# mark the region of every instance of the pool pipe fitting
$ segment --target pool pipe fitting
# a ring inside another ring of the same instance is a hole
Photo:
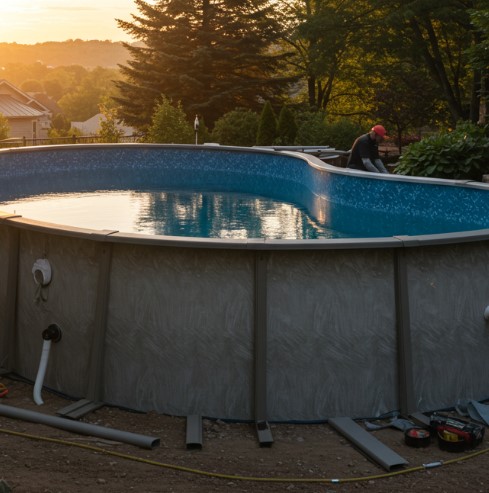
[[[43,344],[38,372],[37,374],[33,391],[33,397],[34,401],[37,405],[41,405],[44,403],[41,396],[41,392],[42,388],[50,352],[51,344],[61,341],[61,329],[55,324],[51,324],[42,332]]]
[[[486,321],[489,321],[489,306],[487,306],[484,311],[484,317]]]
[[[42,337],[45,341],[50,340],[55,343],[60,341],[62,336],[62,334],[61,330],[59,326],[55,324],[51,324],[42,333]]]

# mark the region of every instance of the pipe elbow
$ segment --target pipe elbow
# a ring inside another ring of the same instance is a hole
[[[45,341],[48,340],[56,343],[60,341],[62,336],[62,333],[60,327],[56,324],[51,324],[42,333],[42,337]]]

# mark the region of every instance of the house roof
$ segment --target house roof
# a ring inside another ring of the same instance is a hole
[[[11,96],[6,94],[0,94],[0,113],[8,118],[23,117],[37,117],[45,115],[40,111],[18,101]]]
[[[24,92],[6,80],[4,79],[0,79],[0,95],[5,96],[9,96],[18,102],[26,106],[31,108],[35,111],[41,112],[34,115],[39,117],[39,114],[48,114],[50,111],[44,104],[38,101],[29,94]],[[31,114],[27,115],[14,115],[10,117],[27,116],[34,116]]]

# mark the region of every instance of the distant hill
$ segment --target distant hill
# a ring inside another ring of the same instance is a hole
[[[128,52],[121,42],[101,41],[95,40],[85,41],[78,39],[61,42],[47,42],[28,45],[13,43],[0,43],[0,67],[13,63],[17,64],[20,63],[29,64],[40,62],[44,65],[54,67],[59,66],[80,65],[87,68],[99,67],[114,68],[120,63],[125,64],[129,56]]]

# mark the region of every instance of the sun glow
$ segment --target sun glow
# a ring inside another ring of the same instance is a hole
[[[70,39],[81,39],[85,40],[94,39],[104,40],[109,39],[115,41],[129,39],[126,33],[118,28],[115,18],[131,19],[130,15],[136,11],[134,0],[77,0],[69,2],[62,0],[0,0],[0,42],[13,42],[21,44],[31,44],[49,41],[64,41]]]

